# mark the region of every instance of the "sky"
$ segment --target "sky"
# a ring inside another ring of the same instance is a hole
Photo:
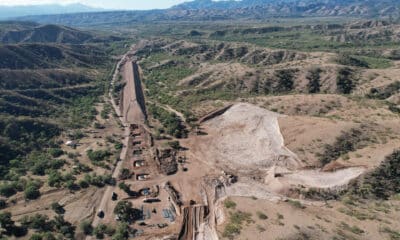
[[[190,0],[0,0],[0,5],[7,5],[11,6],[14,5],[26,5],[47,4],[51,3],[62,4],[79,3],[95,7],[99,7],[109,9],[157,9],[168,8],[174,5],[185,2]]]

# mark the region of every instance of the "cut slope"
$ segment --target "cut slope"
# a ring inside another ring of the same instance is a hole
[[[295,154],[294,154],[284,146],[284,141],[280,131],[277,119],[279,115],[253,105],[244,103],[240,103],[233,106],[223,114],[215,118],[210,120],[204,124],[206,131],[209,135],[199,138],[195,148],[196,152],[202,156],[202,159],[207,159],[209,163],[214,163],[224,168],[240,172],[266,169],[272,166],[279,166],[287,168],[296,168],[301,165]]]

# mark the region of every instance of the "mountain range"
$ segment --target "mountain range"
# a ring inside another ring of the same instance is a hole
[[[141,22],[168,21],[204,21],[227,20],[260,20],[278,17],[340,17],[363,18],[396,18],[400,17],[400,0],[384,0],[380,1],[366,0],[248,0],[236,1],[232,0],[226,1],[197,0],[177,5],[171,8],[162,10],[132,11],[122,11],[90,12],[56,15],[30,16],[18,18],[18,20],[32,21],[47,24],[49,23],[76,26],[112,25],[129,24]]]
[[[54,4],[32,5],[10,6],[0,6],[0,19],[6,19],[18,17],[23,16],[33,15],[54,14],[62,14],[71,13],[88,12],[101,11],[105,9],[98,8],[94,8],[82,4],[76,3],[74,4],[62,5],[58,4]]]

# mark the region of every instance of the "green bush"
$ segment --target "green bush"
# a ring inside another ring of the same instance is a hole
[[[224,204],[225,208],[229,209],[232,208],[232,209],[236,208],[236,203],[233,201],[229,199],[228,199],[224,201]]]
[[[129,225],[126,223],[120,223],[117,227],[117,228],[114,235],[112,236],[112,240],[125,240],[129,239],[129,235],[130,229]]]
[[[57,214],[64,214],[65,212],[65,211],[64,207],[57,202],[55,202],[51,204],[51,207],[53,211]]]
[[[362,128],[352,128],[346,132],[342,132],[342,134],[336,138],[335,142],[331,145],[325,145],[321,154],[319,154],[319,159],[322,165],[325,165],[338,158],[350,152],[354,151],[360,147],[366,142],[370,141],[369,137],[367,134],[366,130]]]
[[[17,193],[16,187],[15,184],[5,183],[0,185],[0,195],[5,197],[9,197]]]
[[[172,148],[177,150],[180,149],[180,142],[178,141],[172,141],[168,142],[168,145]]]
[[[14,226],[14,221],[12,220],[12,216],[10,212],[0,212],[0,226],[5,229],[8,235],[11,234],[15,225]]]
[[[138,209],[132,207],[132,203],[130,202],[124,201],[119,201],[114,209],[114,214],[117,215],[122,222],[126,222],[128,223],[141,219],[143,214],[142,215],[142,211]]]
[[[186,128],[182,123],[181,119],[174,113],[169,112],[160,107],[157,106],[153,104],[152,104],[148,106],[148,110],[152,115],[155,119],[159,120],[166,130],[166,133],[170,135],[178,138],[182,138],[187,137],[187,132]]]
[[[355,87],[355,80],[353,75],[353,71],[349,68],[342,68],[338,70],[336,82],[338,92],[344,94],[350,94],[353,90]]]
[[[257,211],[257,215],[259,219],[264,220],[268,219],[268,216],[265,214],[259,211]]]
[[[319,68],[314,68],[310,70],[306,77],[308,81],[307,87],[309,93],[319,93],[320,91],[321,84],[320,81],[321,75],[320,77],[322,70]]]
[[[32,236],[28,239],[31,240],[43,240],[43,239],[42,235],[38,233],[36,233],[32,234]]]
[[[86,220],[84,221],[80,224],[80,228],[82,232],[86,235],[92,235],[93,231],[93,226],[92,226],[90,221]]]
[[[39,198],[41,194],[40,193],[39,188],[40,190],[40,185],[38,183],[34,182],[29,182],[26,187],[24,191],[24,193],[25,199],[32,200]]]
[[[62,149],[58,148],[50,148],[48,151],[48,152],[51,156],[56,158],[61,156],[65,153],[64,152]]]
[[[396,194],[400,193],[400,150],[396,150],[391,154],[387,156],[380,166],[357,181],[353,183],[349,191],[353,194],[366,198],[387,199]]]
[[[105,160],[109,158],[112,154],[112,153],[107,150],[100,150],[94,151],[90,149],[86,152],[89,159],[93,162],[100,162]]]
[[[396,81],[396,82],[390,84],[384,87],[380,88],[372,88],[368,94],[367,93],[367,97],[377,99],[383,100],[388,98],[397,93],[400,91],[400,81]]]
[[[254,221],[251,219],[251,215],[252,214],[244,212],[239,211],[235,212],[230,214],[230,215],[228,224],[225,227],[223,233],[223,237],[225,237],[231,239],[240,234],[242,228],[242,224],[245,222],[250,223]]]

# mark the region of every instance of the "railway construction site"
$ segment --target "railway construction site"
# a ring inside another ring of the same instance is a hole
[[[390,4],[371,4],[367,1],[320,0],[318,4],[310,0],[279,1],[279,6],[253,7],[272,0],[214,1],[197,0],[167,10],[107,12],[40,16],[33,18],[42,23],[11,21],[0,22],[0,141],[0,239],[50,240],[54,239],[173,240],[359,240],[370,239],[399,240],[400,236],[400,29],[399,6],[390,8]],[[366,19],[353,17],[367,12]]]
[[[190,131],[186,139],[178,139],[179,147],[174,147],[167,144],[171,138],[154,138],[156,121],[149,116],[146,109],[145,88],[141,80],[143,74],[135,58],[135,48],[122,59],[116,70],[115,78],[120,75],[124,86],[117,104],[113,104],[125,127],[125,141],[121,156],[113,175],[117,180],[116,186],[109,186],[94,216],[93,225],[104,224],[114,224],[122,219],[114,210],[119,201],[129,202],[139,213],[131,224],[135,231],[130,235],[136,239],[183,239],[210,240],[219,239],[219,225],[226,223],[229,217],[224,209],[226,199],[237,197],[255,198],[277,203],[291,201],[300,197],[300,204],[307,206],[322,206],[323,202],[304,199],[292,191],[297,188],[314,189],[324,192],[336,191],[343,188],[366,171],[367,167],[359,165],[349,165],[333,171],[327,171],[320,168],[310,169],[308,164],[286,146],[284,135],[281,131],[281,125],[286,126],[286,122],[292,121],[292,117],[272,112],[249,103],[230,103],[203,116],[198,122],[197,130]]]
[[[199,193],[205,191],[201,185],[203,175],[198,170],[197,163],[189,164],[194,168],[184,171],[178,171],[178,158],[182,166],[185,156],[171,148],[166,148],[155,143],[147,122],[146,106],[140,76],[139,67],[134,59],[134,49],[131,53],[126,54],[117,67],[114,81],[120,73],[125,84],[118,107],[113,100],[115,110],[125,127],[125,140],[120,160],[114,170],[113,176],[118,180],[116,186],[108,186],[97,209],[93,221],[94,227],[100,224],[110,224],[120,221],[119,215],[114,213],[114,209],[119,201],[129,201],[132,206],[140,211],[134,228],[135,232],[132,237],[139,239],[192,239],[196,237],[202,229],[205,222],[208,218],[209,209]],[[128,172],[125,176],[121,174],[124,170]]]

